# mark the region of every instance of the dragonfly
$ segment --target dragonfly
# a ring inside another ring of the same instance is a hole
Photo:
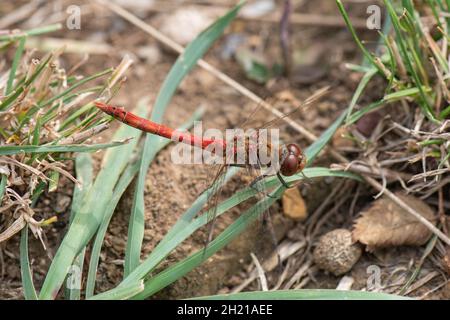
[[[191,133],[174,129],[164,125],[160,124],[154,122],[138,116],[128,111],[124,108],[106,104],[102,102],[96,101],[94,103],[96,107],[119,121],[142,131],[160,136],[169,139],[184,143],[207,150],[213,145],[219,146],[224,150],[228,149],[229,142],[223,139],[207,138],[195,135]],[[281,182],[285,187],[289,187],[282,176],[289,177],[302,171],[306,164],[306,157],[298,144],[292,143],[281,146],[278,153],[279,157],[280,169],[276,173]],[[259,153],[258,146],[252,145],[249,141],[245,141],[245,152],[247,155],[255,153]],[[234,146],[231,149],[234,156],[238,151],[238,147]],[[243,166],[240,164],[230,164],[233,166]],[[271,145],[267,145],[268,150],[272,149]],[[242,165],[253,165],[255,164],[246,163]],[[252,159],[252,156],[248,156],[247,159]]]
[[[287,189],[295,186],[287,183],[283,177],[289,177],[302,172],[306,165],[307,159],[301,147],[295,143],[281,144],[274,147],[267,139],[259,139],[259,131],[255,129],[256,135],[246,137],[238,143],[237,137],[226,139],[214,137],[210,138],[175,129],[138,116],[122,107],[112,105],[96,100],[93,104],[99,109],[119,121],[142,131],[205,150],[214,154],[218,149],[231,151],[224,155],[218,151],[223,160],[207,190],[212,190],[211,195],[217,195],[221,192],[217,189],[221,184],[220,179],[224,179],[228,168],[232,166],[247,168],[248,173],[255,178],[249,185],[256,189],[257,193],[267,196],[271,196],[264,191],[265,187],[258,183],[266,177],[272,174],[276,175],[282,185]],[[291,111],[266,123],[258,129],[271,127],[279,121],[288,116],[309,105],[327,92],[328,88],[323,88],[315,93],[303,103]],[[210,225],[207,239],[205,243],[205,248],[212,239],[217,210],[218,197],[216,196],[210,199],[212,210],[208,210],[208,216],[207,220]],[[263,165],[259,156],[263,147],[274,155],[269,162],[265,161]],[[261,169],[261,174],[255,174],[255,169]],[[243,161],[236,161],[239,153]],[[269,167],[269,170],[263,171],[262,166]],[[255,113],[258,109],[257,107],[251,114]],[[275,238],[274,233],[271,238]]]

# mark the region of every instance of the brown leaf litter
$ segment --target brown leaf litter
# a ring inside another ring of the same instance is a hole
[[[367,246],[365,250],[370,251],[380,248],[405,245],[418,246],[424,245],[433,233],[414,217],[387,197],[383,197],[373,202],[368,209],[362,212],[360,217],[355,221],[353,232],[353,240],[358,241]],[[434,224],[435,218],[434,211],[424,202],[413,196],[398,192],[395,194],[411,207],[416,209],[423,217]]]

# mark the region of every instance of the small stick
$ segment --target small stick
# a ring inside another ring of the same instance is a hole
[[[20,7],[14,11],[6,15],[0,19],[0,29],[6,28],[15,23],[28,17],[29,14],[37,9],[37,7],[43,2],[41,1],[31,1]]]
[[[261,265],[255,254],[252,251],[250,254],[253,261],[255,265],[258,275],[261,285],[262,292],[263,291],[268,291],[267,279],[265,275],[264,270]]]

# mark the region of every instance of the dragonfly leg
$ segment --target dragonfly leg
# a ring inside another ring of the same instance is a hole
[[[260,190],[259,190],[257,186],[255,186],[258,182],[266,178],[269,175],[261,175],[256,178],[250,183],[250,187],[254,190],[258,192],[263,194],[265,196],[271,198],[276,198],[268,193],[264,192]]]
[[[280,181],[284,187],[288,189],[292,187],[293,186],[289,186],[285,180],[283,178],[279,172],[277,172],[277,176]]]

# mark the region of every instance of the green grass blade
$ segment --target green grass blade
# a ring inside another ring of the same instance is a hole
[[[135,162],[127,167],[117,183],[112,198],[107,207],[102,221],[98,230],[92,247],[89,263],[89,269],[86,284],[86,298],[88,299],[94,295],[96,278],[98,265],[102,246],[109,224],[115,209],[122,195],[137,173],[139,168],[139,163]]]
[[[59,24],[54,24],[46,26],[39,27],[32,29],[7,35],[4,35],[0,36],[0,42],[3,41],[12,41],[25,37],[40,35],[46,33],[53,32],[62,29],[62,24],[58,23]]]
[[[419,90],[420,95],[422,102],[418,104],[427,118],[433,122],[438,122],[434,115],[428,100],[428,98],[422,88],[423,85],[416,71],[408,54],[407,45],[403,37],[399,20],[391,1],[385,0],[383,1],[388,11],[391,18],[394,29],[397,37],[397,41],[401,50],[403,54],[404,61],[411,75],[414,80],[416,86]]]
[[[22,57],[24,49],[26,39],[27,38],[24,37],[20,38],[18,47],[16,50],[14,58],[12,63],[11,68],[8,79],[5,93],[5,97],[11,93],[13,87],[13,83],[16,76],[16,71]]]
[[[88,298],[88,300],[125,300],[134,296],[139,293],[143,291],[144,288],[143,281],[138,281],[140,282],[134,283],[134,284],[122,287],[118,287],[112,290]]]
[[[72,199],[70,222],[71,223],[79,211],[86,195],[92,185],[93,177],[93,170],[92,157],[86,153],[81,153],[76,158],[75,163],[76,177],[80,184],[75,186]],[[65,298],[71,300],[79,300],[81,291],[82,279],[82,275],[85,253],[85,247],[74,260],[73,265],[73,269],[80,273],[76,275],[72,274],[70,279],[66,279]],[[70,286],[67,288],[67,281],[71,280]]]
[[[69,115],[61,125],[59,131],[61,131],[65,129],[71,124],[80,118],[81,115],[91,110],[96,107],[91,103],[89,103],[73,112],[71,115]]]
[[[77,88],[91,81],[112,73],[115,70],[112,68],[110,68],[103,71],[97,73],[93,75],[86,77],[79,81],[74,84],[59,94],[51,98],[39,105],[39,108],[43,108],[51,104],[55,101],[67,95],[73,91]]]
[[[179,56],[162,85],[157,97],[152,114],[152,120],[156,122],[161,122],[166,108],[179,85],[184,78],[214,43],[223,33],[225,29],[235,18],[239,10],[246,1],[241,1],[239,4],[217,20],[205,30],[196,37],[186,48],[183,53]]]
[[[152,113],[151,119],[156,122],[161,122],[166,108],[172,97],[182,80],[189,72],[223,32],[226,27],[233,21],[237,13],[244,2],[243,1],[215,22],[190,43],[178,58],[165,80],[158,94]],[[133,202],[130,220],[125,258],[124,277],[128,275],[140,264],[140,255],[144,232],[144,188],[147,171],[156,154],[153,146],[159,137],[152,135],[147,135],[145,140]]]
[[[3,111],[8,108],[10,104],[14,102],[25,90],[28,86],[30,86],[37,77],[43,70],[45,68],[52,58],[52,55],[48,55],[48,57],[42,62],[40,62],[38,66],[31,76],[22,83],[16,88],[9,93],[0,103],[0,111]]]
[[[382,99],[382,100],[377,101],[368,105],[353,113],[348,120],[347,125],[351,125],[357,121],[366,114],[370,112],[372,112],[385,106],[386,102]]]
[[[348,122],[351,114],[357,102],[361,96],[364,90],[369,82],[377,72],[377,70],[373,68],[372,68],[364,74],[364,75],[360,81],[356,90],[352,97],[352,99],[348,107],[348,108],[346,119],[347,124]]]
[[[443,120],[448,116],[450,115],[450,106],[447,106],[445,109],[440,112],[439,117],[442,121]]]
[[[28,252],[28,224],[21,230],[20,251],[20,258],[21,272],[23,291],[26,300],[36,300],[38,299],[36,291],[33,283],[32,276],[31,266],[29,261]]]
[[[331,139],[336,131],[341,125],[346,117],[349,109],[345,109],[341,114],[325,132],[312,144],[305,149],[305,155],[307,159],[307,165],[309,166],[314,160],[320,152],[328,143]]]
[[[1,205],[3,198],[4,193],[6,188],[7,178],[8,178],[6,174],[1,174],[0,183],[0,205]]]
[[[379,71],[381,75],[385,75],[384,74],[383,72],[375,61],[372,55],[364,46],[357,35],[355,30],[342,3],[341,0],[336,0],[336,2],[346,24],[354,39],[354,40],[364,55],[367,61],[371,63],[371,65]]]
[[[92,152],[103,149],[122,146],[128,144],[128,141],[117,141],[111,143],[87,145],[83,144],[61,145],[46,145],[36,146],[32,145],[8,146],[0,146],[0,156],[12,155],[24,153],[53,153],[76,152]]]
[[[377,292],[370,292],[350,290],[318,289],[301,289],[299,290],[287,290],[265,291],[242,292],[233,294],[222,294],[210,296],[196,297],[191,300],[405,300],[410,298],[395,295]]]
[[[25,116],[21,121],[19,125],[16,130],[16,132],[20,130],[25,124],[27,124],[35,113],[49,105],[50,105],[57,100],[66,96],[79,87],[93,80],[97,79],[110,73],[114,70],[111,68],[98,73],[83,79],[74,84],[70,87],[62,92],[43,102],[38,105],[33,107],[28,110]],[[43,117],[41,121],[43,126],[47,122],[51,120],[50,114],[60,105],[58,103],[57,105],[49,109]]]
[[[410,88],[401,90],[388,94],[385,95],[383,99],[387,102],[390,102],[408,97],[413,97],[419,94],[420,93],[420,89],[416,87],[412,87],[414,88]],[[431,88],[425,86],[421,89],[425,92],[431,92]]]

